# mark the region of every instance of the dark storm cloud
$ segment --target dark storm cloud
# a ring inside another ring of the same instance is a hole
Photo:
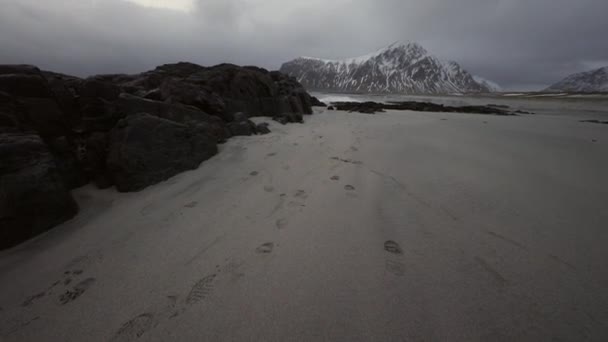
[[[568,74],[608,64],[608,46],[605,42],[608,24],[603,18],[608,11],[608,1],[600,0],[339,0],[329,1],[316,0],[300,1],[274,0],[197,0],[185,11],[145,7],[123,0],[0,0],[0,63],[32,63],[48,69],[81,75],[110,72],[139,72],[162,63],[184,60],[205,64],[228,62],[258,65],[273,69],[278,68],[282,62],[300,55],[337,58],[364,54],[398,40],[416,41],[441,58],[455,60],[473,73],[495,81],[510,89],[540,87],[556,81]],[[162,0],[131,0],[137,2],[162,3]]]

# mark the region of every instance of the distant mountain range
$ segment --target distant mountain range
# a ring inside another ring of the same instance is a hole
[[[421,45],[414,43],[402,43],[398,42],[367,55],[339,60],[332,60],[310,57],[301,57],[283,64],[280,71],[294,77],[309,90],[341,92],[423,94],[478,93],[498,91],[500,87],[494,83],[472,75],[455,62],[449,61],[443,61],[428,53]]]
[[[594,70],[571,75],[549,87],[544,91],[549,92],[608,92],[608,66]]]

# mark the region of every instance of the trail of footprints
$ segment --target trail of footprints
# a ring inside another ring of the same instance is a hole
[[[125,322],[114,334],[109,340],[113,342],[123,342],[136,340],[160,324],[162,320],[175,318],[185,312],[190,307],[197,304],[201,304],[213,294],[216,284],[222,274],[231,275],[237,277],[244,275],[237,270],[245,263],[230,259],[223,267],[217,266],[216,272],[206,276],[195,282],[184,299],[181,305],[177,304],[178,300],[177,296],[168,296],[172,303],[157,311],[153,310],[143,313]],[[274,242],[266,242],[257,247],[254,251],[258,254],[268,254],[272,253],[275,246]]]
[[[186,298],[186,304],[190,305],[195,304],[203,300],[209,296],[213,291],[213,283],[216,277],[216,273],[200,279],[192,288],[190,292]]]
[[[21,304],[22,307],[29,307],[33,305],[38,301],[43,299],[48,296],[55,294],[58,288],[63,288],[64,289],[58,297],[59,304],[64,305],[74,301],[83,295],[96,281],[96,277],[89,277],[82,279],[84,271],[81,267],[91,262],[90,257],[80,257],[72,261],[68,267],[70,270],[64,272],[61,278],[49,286],[43,291],[28,297]]]

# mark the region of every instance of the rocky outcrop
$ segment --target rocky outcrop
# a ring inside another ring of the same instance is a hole
[[[60,174],[52,154],[39,136],[32,134],[6,133],[0,135],[0,248],[6,248],[45,231],[73,217],[77,212],[77,206],[71,195]]]
[[[197,168],[204,161],[210,158],[218,152],[216,141],[209,135],[204,126],[188,126],[147,114],[136,114],[121,120],[109,134],[109,151],[107,161],[107,167],[119,191],[137,191],[151,185],[167,179],[181,172]]]
[[[310,96],[297,81],[280,73],[254,67],[242,67],[226,64],[206,68],[190,63],[177,63],[160,66],[153,70],[135,75],[114,74],[93,76],[85,79],[41,70],[31,65],[0,65],[0,126],[2,187],[0,209],[2,223],[11,224],[19,234],[6,233],[14,237],[4,247],[21,241],[70,217],[77,210],[68,191],[93,181],[100,189],[115,185],[119,191],[137,191],[186,170],[194,168],[218,152],[217,145],[234,135],[269,134],[268,125],[255,125],[249,118],[255,116],[266,116],[289,122],[302,121],[302,115],[312,113]],[[37,206],[38,216],[26,217],[31,203]],[[11,202],[22,198],[23,207]],[[27,178],[34,187],[25,186]],[[40,188],[40,194],[32,190]]]
[[[387,110],[406,110],[426,112],[441,112],[462,113],[483,114],[507,116],[515,116],[520,113],[531,114],[526,112],[513,112],[506,109],[489,106],[447,106],[439,104],[424,102],[416,102],[412,101],[383,103],[373,102],[336,102],[332,103],[336,110],[352,112],[357,112],[367,114],[373,114]]]

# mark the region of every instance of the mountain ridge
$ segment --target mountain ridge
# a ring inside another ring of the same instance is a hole
[[[588,71],[572,74],[566,77],[560,81],[552,85],[544,91],[549,92],[608,92],[608,66]]]
[[[398,41],[375,51],[362,56],[340,59],[326,59],[314,57],[299,57],[282,65],[280,71],[294,77],[307,88],[313,90],[344,92],[389,93],[428,94],[457,93],[476,92],[493,92],[492,82],[482,83],[477,82],[472,74],[462,68],[458,63],[451,61],[443,61],[432,55],[423,47],[419,44],[411,42],[402,42]]]

